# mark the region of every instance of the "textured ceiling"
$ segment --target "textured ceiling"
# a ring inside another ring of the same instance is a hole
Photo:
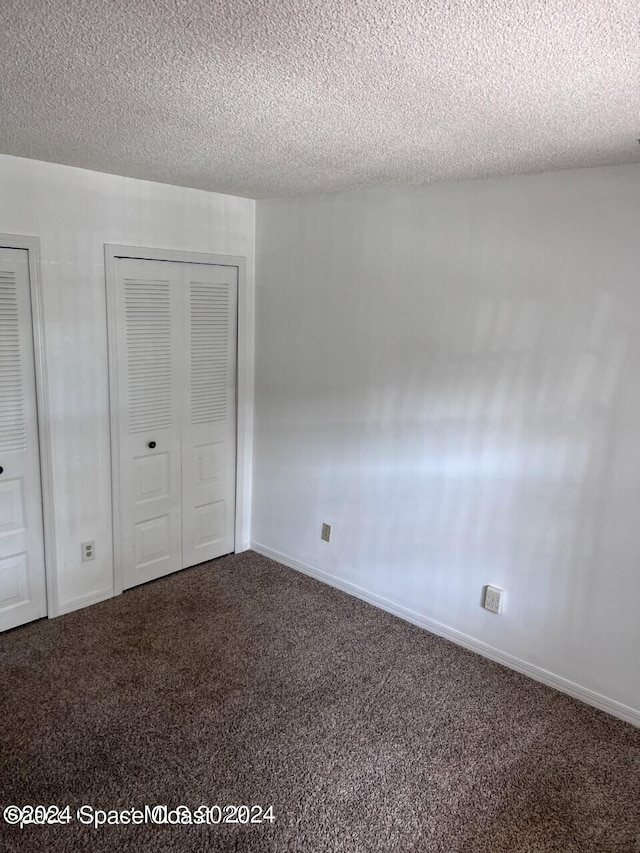
[[[0,0],[0,152],[152,180],[253,197],[268,197],[640,161],[640,5],[634,0],[293,0]]]

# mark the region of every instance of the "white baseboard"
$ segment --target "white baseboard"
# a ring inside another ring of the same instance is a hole
[[[287,555],[256,542],[251,542],[251,548],[258,553],[365,601],[422,628],[527,676],[535,680],[640,728],[640,711],[623,704],[542,668],[500,650],[482,641],[427,617],[388,599],[347,581],[292,558]]]
[[[58,612],[55,616],[60,616],[74,611],[100,602],[110,598],[114,595],[112,587],[101,590],[84,595],[76,597],[60,604]]]

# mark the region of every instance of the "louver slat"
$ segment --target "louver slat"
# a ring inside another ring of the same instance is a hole
[[[0,277],[0,450],[6,452],[24,451],[26,447],[26,432],[23,369],[21,357],[17,285],[14,274],[4,271]]]
[[[191,349],[191,424],[199,424],[225,420],[227,413],[229,294],[227,285],[215,285],[192,282],[190,295]]]
[[[125,278],[125,303],[127,370],[127,385],[129,408],[129,430],[131,434],[172,427],[171,338],[171,318],[169,281],[138,281]]]

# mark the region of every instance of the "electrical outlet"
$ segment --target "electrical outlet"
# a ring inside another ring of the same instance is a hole
[[[95,542],[93,540],[89,541],[82,542],[81,549],[82,547],[82,562],[94,560],[95,556]]]
[[[504,591],[498,587],[487,585],[485,589],[484,608],[494,613],[499,614],[502,612],[502,607],[504,595]]]
[[[331,525],[327,524],[328,523],[323,523],[321,533],[321,539],[326,542],[330,542],[331,534]]]

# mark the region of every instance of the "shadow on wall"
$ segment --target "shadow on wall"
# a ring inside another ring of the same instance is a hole
[[[402,573],[407,606],[427,596],[434,608],[459,587],[460,595],[468,595],[470,569],[483,584],[517,572],[524,582],[553,581],[552,595],[563,604],[563,643],[570,642],[572,619],[583,621],[590,604],[589,579],[601,548],[599,533],[614,475],[612,456],[617,407],[624,378],[629,379],[630,332],[620,324],[621,308],[610,294],[595,291],[578,306],[567,298],[560,307],[526,298],[482,299],[462,313],[461,327],[435,338],[432,352],[417,360],[413,341],[394,340],[392,364],[372,347],[363,359],[354,348],[352,361],[337,368],[330,338],[312,348],[311,380],[277,402],[277,429],[282,430],[287,454],[284,468],[299,472],[318,507],[333,507],[334,539],[343,566],[366,567],[354,581],[393,598],[398,572]],[[540,633],[559,628],[553,614],[537,626]],[[315,365],[332,365],[335,370],[316,382]]]

